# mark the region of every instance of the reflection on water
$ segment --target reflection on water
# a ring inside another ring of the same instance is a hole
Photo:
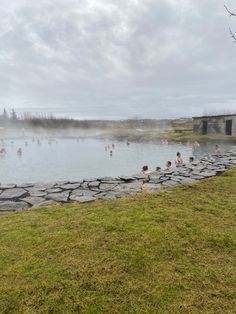
[[[26,139],[7,139],[0,142],[0,150],[4,148],[5,152],[0,153],[0,182],[5,183],[15,182],[14,183],[45,181],[46,182],[65,180],[78,180],[90,177],[108,176],[129,175],[140,172],[143,165],[148,165],[149,169],[153,170],[159,167],[164,168],[166,161],[170,160],[174,163],[177,150],[181,153],[183,160],[187,162],[190,156],[200,157],[207,152],[214,152],[214,144],[210,145],[209,144],[196,147],[191,145],[175,144],[138,143],[118,142],[111,142],[104,140],[69,138],[28,138]]]

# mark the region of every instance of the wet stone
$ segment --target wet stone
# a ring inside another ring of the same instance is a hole
[[[16,188],[12,189],[8,189],[4,190],[3,191],[0,195],[0,200],[16,200],[23,197],[27,196],[29,193],[25,190],[21,188]]]
[[[30,183],[27,183],[23,184],[17,184],[17,187],[20,188],[29,188],[34,186],[35,185]]]
[[[29,205],[27,203],[23,202],[6,201],[0,201],[0,211],[14,211],[20,209],[24,209],[29,208]]]
[[[12,189],[16,187],[16,184],[0,184],[0,188],[3,189]]]

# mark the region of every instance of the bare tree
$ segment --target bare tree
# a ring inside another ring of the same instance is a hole
[[[228,9],[226,5],[224,6],[230,17],[236,17],[236,13],[235,13]],[[235,43],[236,43],[236,33],[233,32],[231,28],[229,28],[230,35]]]

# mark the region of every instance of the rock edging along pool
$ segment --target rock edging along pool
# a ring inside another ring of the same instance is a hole
[[[93,201],[97,199],[103,199],[108,200],[130,195],[136,195],[145,192],[150,192],[165,191],[169,188],[177,185],[194,183],[202,179],[218,175],[235,166],[236,164],[236,145],[232,149],[221,155],[206,155],[199,160],[194,162],[182,165],[173,170],[166,170],[158,172],[153,172],[147,175],[139,174],[131,176],[107,177],[90,178],[75,182],[66,181],[62,182],[46,183],[6,184],[0,184],[0,211],[14,211],[18,209],[35,208],[41,206],[51,205],[55,203],[63,203],[71,201],[76,201],[81,203]]]

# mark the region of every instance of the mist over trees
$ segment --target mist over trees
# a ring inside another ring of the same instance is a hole
[[[169,119],[163,119],[159,120],[155,119],[138,119],[116,120],[78,120],[67,118],[58,118],[51,115],[44,114],[38,115],[33,115],[28,112],[23,114],[19,116],[13,108],[9,113],[5,108],[2,113],[0,111],[0,128],[13,129],[44,129],[59,130],[72,129],[79,128],[88,130],[89,129],[164,129],[167,127],[172,128],[180,125],[183,125],[184,127],[191,128],[192,120],[191,118]]]
[[[86,128],[89,126],[87,121],[82,121],[66,118],[57,118],[52,115],[43,114],[39,115],[32,115],[31,113],[27,112],[19,116],[13,108],[9,113],[4,107],[2,114],[0,112],[0,127],[9,128],[34,128],[57,129],[68,128],[79,127]]]

